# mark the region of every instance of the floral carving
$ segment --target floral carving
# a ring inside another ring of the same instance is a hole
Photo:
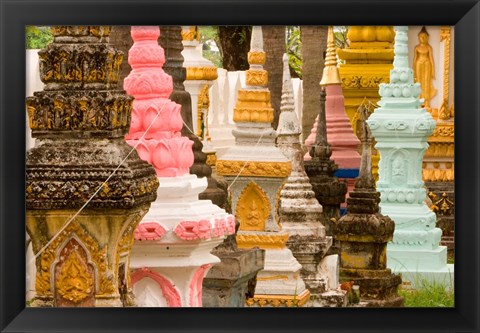
[[[349,88],[378,88],[381,83],[387,83],[389,78],[386,76],[361,76],[356,75],[350,76],[342,77],[342,86]]]

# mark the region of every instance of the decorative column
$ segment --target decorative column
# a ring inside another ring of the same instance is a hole
[[[147,307],[167,306],[172,307],[202,307],[202,281],[209,269],[221,260],[209,253],[213,248],[222,242],[225,236],[234,232],[235,218],[207,200],[198,200],[198,196],[207,186],[207,180],[188,173],[194,159],[192,148],[193,142],[180,134],[183,124],[180,105],[168,99],[173,90],[172,78],[161,69],[165,61],[163,49],[158,45],[157,40],[160,34],[159,27],[132,27],[131,33],[134,43],[129,52],[129,62],[133,71],[124,79],[124,85],[127,92],[135,98],[133,105],[132,123],[127,139],[128,144],[136,147],[140,157],[153,165],[160,183],[157,193],[157,198],[150,210],[135,230],[135,241],[132,252],[131,270],[133,289],[138,306]]]
[[[387,215],[395,222],[395,232],[392,242],[387,246],[388,266],[396,272],[401,272],[403,279],[413,284],[419,283],[424,279],[433,280],[453,287],[453,265],[446,265],[447,248],[439,245],[442,232],[436,225],[436,216],[425,203],[426,193],[422,179],[422,157],[428,146],[427,140],[435,128],[435,122],[426,109],[421,107],[422,101],[418,99],[421,91],[420,84],[413,81],[413,72],[408,63],[407,26],[396,27],[394,68],[390,74],[390,83],[380,85],[380,105],[368,119],[368,124],[377,142],[376,147],[382,156],[379,167],[379,179],[376,186],[381,195],[381,204],[382,214]]]
[[[395,33],[392,26],[349,26],[348,37],[350,44],[347,48],[337,50],[338,56],[344,63],[340,65],[339,69],[345,101],[345,110],[351,122],[355,133],[359,138],[360,134],[357,130],[358,125],[361,121],[359,110],[361,105],[366,103],[370,112],[373,112],[373,107],[370,103],[376,103],[380,98],[378,91],[379,84],[388,82],[388,76],[391,69],[394,56],[393,48],[393,44]],[[378,177],[378,162],[380,157],[375,150],[372,154],[372,171],[376,180]]]
[[[259,247],[266,250],[265,257],[265,268],[258,273],[255,296],[247,301],[247,305],[270,306],[300,306],[307,302],[310,294],[300,276],[301,266],[286,246],[288,234],[279,223],[277,216],[281,186],[291,172],[291,163],[275,145],[276,131],[270,126],[273,119],[273,110],[270,104],[270,95],[267,87],[268,73],[262,68],[266,58],[263,48],[262,28],[256,25],[252,30],[251,49],[248,56],[250,67],[246,74],[247,88],[238,90],[238,99],[234,112],[236,128],[233,132],[237,143],[225,152],[216,163],[217,173],[224,176],[228,183],[232,193],[232,205],[234,213],[240,223],[237,239],[238,247],[243,248]]]
[[[334,175],[342,181],[346,181],[348,188],[347,196],[353,189],[355,179],[358,175],[360,163],[360,155],[357,150],[360,142],[353,131],[352,126],[345,112],[344,98],[339,73],[337,66],[337,58],[334,39],[333,26],[328,27],[327,50],[323,75],[320,85],[325,86],[326,94],[326,105],[325,109],[326,117],[328,142],[331,146],[332,152],[331,159],[339,166]],[[315,141],[317,117],[313,128],[305,143],[308,150]],[[305,160],[312,159],[307,149],[305,156]],[[342,204],[343,211],[346,204]]]
[[[347,190],[347,186],[344,182],[340,182],[334,174],[339,167],[330,159],[332,152],[331,147],[327,141],[327,135],[325,113],[325,88],[323,87],[320,96],[320,107],[317,125],[317,130],[315,142],[310,149],[311,160],[305,162],[305,170],[309,178],[315,193],[316,198],[322,206],[325,217],[325,226],[327,235],[332,237],[332,231],[331,227],[332,219],[340,219],[340,206],[345,200]]]
[[[361,306],[374,307],[390,307],[403,305],[403,298],[398,295],[398,287],[402,281],[399,275],[392,274],[391,270],[387,268],[387,242],[392,240],[395,224],[389,217],[381,214],[379,209],[380,195],[375,189],[375,181],[371,172],[371,150],[372,138],[368,126],[364,122],[362,140],[362,153],[360,174],[355,183],[355,187],[347,201],[347,215],[342,216],[339,220],[333,223],[334,236],[339,245],[340,261],[340,278],[342,282],[352,282],[360,287]]]
[[[290,76],[288,61],[286,53],[283,58],[284,65],[283,72],[283,83],[279,122],[277,129],[277,146],[292,163],[292,170],[280,193],[279,220],[283,228],[289,235],[287,245],[302,266],[301,275],[307,287],[316,299],[321,300],[323,293],[330,289],[336,289],[338,285],[338,255],[329,256],[331,271],[327,273],[321,270],[320,263],[324,258],[332,243],[332,237],[326,236],[322,211],[322,207],[316,199],[307,175],[304,169],[302,145],[300,141],[301,127],[296,115],[295,110],[292,82]],[[344,293],[338,292],[340,300],[339,305],[343,304],[342,300]]]
[[[200,34],[197,26],[187,26],[182,28],[183,49],[182,54],[184,58],[184,67],[186,67],[186,78],[184,82],[185,88],[191,95],[192,103],[192,119],[193,125],[192,129],[202,142],[203,146],[203,151],[207,156],[207,164],[214,167],[216,160],[216,152],[210,141],[210,137],[208,119],[208,113],[210,105],[209,96],[209,90],[215,80],[218,78],[217,69],[211,62],[202,56],[202,44],[200,41]]]
[[[120,90],[115,90],[123,54],[108,44],[109,26],[57,26],[52,29],[55,41],[39,52],[41,81],[45,83],[45,91],[36,92],[27,100],[32,136],[37,139],[36,146],[28,150],[26,162],[26,228],[31,238],[36,259],[36,298],[32,306],[81,307],[117,307],[134,305],[129,272],[130,254],[135,227],[148,210],[155,197],[158,184],[153,168],[141,160],[122,137],[128,132],[133,99]]]

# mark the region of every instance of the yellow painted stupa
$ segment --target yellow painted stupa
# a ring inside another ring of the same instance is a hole
[[[258,247],[265,250],[265,262],[264,269],[258,273],[254,297],[247,300],[247,306],[271,306],[275,307],[302,306],[310,299],[310,293],[300,275],[301,266],[286,245],[289,236],[279,223],[278,210],[280,192],[285,181],[291,172],[291,163],[275,145],[277,133],[271,126],[273,119],[273,111],[270,100],[270,92],[267,87],[268,81],[268,72],[262,68],[267,57],[263,49],[262,27],[256,26],[252,29],[251,47],[248,57],[250,68],[246,73],[246,88],[238,90],[238,98],[234,111],[235,128],[233,132],[236,143],[218,158],[216,166],[217,174],[224,176],[232,194],[232,209],[240,224],[237,236],[237,243],[240,248]]]

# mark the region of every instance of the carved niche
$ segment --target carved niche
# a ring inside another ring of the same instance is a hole
[[[254,182],[249,182],[242,192],[239,197],[236,210],[236,216],[240,223],[239,230],[248,231],[265,231],[265,225],[270,213],[270,204],[266,193]]]

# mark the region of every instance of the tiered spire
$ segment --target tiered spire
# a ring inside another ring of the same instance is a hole
[[[326,272],[320,272],[321,263],[332,243],[332,237],[326,237],[322,207],[316,199],[307,175],[304,170],[303,157],[303,151],[300,140],[301,128],[295,112],[293,88],[289,70],[288,58],[286,53],[283,58],[284,65],[282,95],[279,122],[277,130],[277,145],[286,157],[290,159],[292,164],[292,171],[285,183],[280,193],[279,220],[283,228],[289,235],[288,246],[302,266],[301,275],[312,295],[314,304],[322,306],[335,306],[342,305],[343,293],[335,290],[338,284],[338,270],[331,271],[328,278]],[[339,297],[321,297],[328,290],[330,296],[335,295]],[[341,300],[337,303],[333,304],[327,301],[332,299]]]
[[[220,260],[209,252],[222,242],[225,236],[235,232],[235,221],[233,217],[207,200],[198,200],[198,196],[207,186],[207,180],[189,174],[189,168],[194,162],[192,147],[193,142],[180,134],[183,124],[181,116],[181,105],[170,100],[174,84],[171,76],[165,73],[162,67],[165,63],[164,51],[157,41],[160,34],[158,26],[132,27],[131,33],[134,43],[129,52],[129,62],[133,69],[124,82],[126,91],[135,97],[132,127],[128,137],[129,143],[136,146],[141,157],[153,164],[159,177],[159,186],[157,198],[150,210],[135,231],[135,241],[131,260],[133,291],[138,298],[139,306],[202,307],[202,280],[213,264]],[[144,133],[144,140],[137,142],[139,133]]]
[[[246,73],[247,87],[238,91],[238,98],[234,111],[234,119],[237,128],[232,132],[236,139],[236,144],[225,152],[217,162],[217,173],[223,175],[229,184],[232,194],[233,211],[241,224],[237,236],[238,246],[242,248],[260,247],[266,250],[265,269],[258,273],[257,283],[254,297],[246,302],[250,305],[288,306],[305,304],[310,294],[298,274],[301,266],[286,246],[288,235],[279,224],[277,213],[279,195],[282,184],[290,174],[292,167],[290,162],[275,145],[276,131],[270,126],[273,119],[273,111],[270,101],[270,93],[267,87],[268,73],[262,68],[266,58],[263,48],[262,27],[254,26],[252,30],[251,47],[248,57],[250,68]],[[285,276],[285,280],[275,279],[279,275]]]
[[[390,83],[380,85],[380,94],[382,98],[378,107],[367,121],[377,143],[375,147],[380,152],[381,160],[379,171],[379,179],[376,186],[381,195],[380,206],[383,214],[387,215],[396,223],[393,239],[388,248],[389,265],[394,271],[403,273],[402,277],[414,284],[424,278],[447,284],[453,279],[453,267],[446,264],[447,248],[439,245],[442,232],[436,225],[436,216],[425,203],[426,193],[422,179],[422,161],[423,155],[428,146],[427,140],[435,128],[436,124],[431,115],[424,108],[420,108],[422,102],[419,98],[421,91],[420,83],[414,83],[413,71],[408,64],[408,26],[396,26],[394,67],[390,74]]]

